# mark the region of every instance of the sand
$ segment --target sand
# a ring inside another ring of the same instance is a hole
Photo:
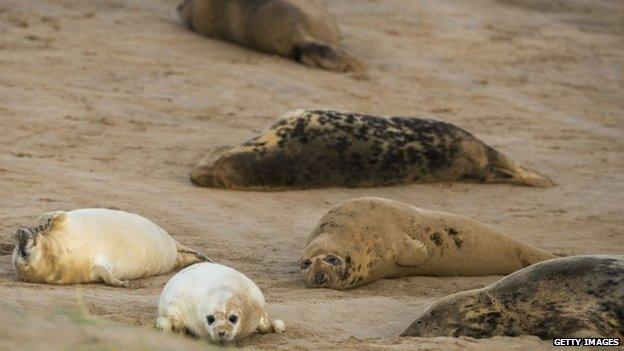
[[[380,196],[427,208],[462,214],[489,224],[523,242],[560,255],[622,253],[624,244],[624,7],[623,1],[454,0],[426,1],[384,0],[320,0],[342,25],[344,48],[367,65],[364,73],[340,74],[312,69],[284,59],[197,36],[181,26],[174,17],[175,0],[47,0],[5,0],[0,3],[0,295],[4,304],[0,335],[10,334],[13,307],[32,318],[32,329],[44,318],[60,318],[56,326],[71,336],[76,324],[62,316],[43,317],[65,306],[82,306],[84,313],[132,331],[136,327],[150,339],[159,293],[171,274],[132,282],[129,290],[101,285],[49,286],[16,282],[10,263],[14,231],[45,211],[91,207],[117,208],[140,214],[160,224],[181,242],[239,270],[257,282],[267,297],[270,314],[285,320],[288,328],[284,335],[255,336],[242,344],[269,349],[394,349],[398,350],[465,349],[472,350],[549,348],[550,342],[528,337],[482,340],[441,338],[427,339],[397,337],[429,302],[446,294],[485,286],[501,277],[416,277],[380,281],[353,291],[307,290],[296,266],[308,232],[325,212],[342,201],[361,196]],[[280,113],[297,108],[332,108],[384,115],[430,116],[460,125],[509,156],[550,176],[559,185],[548,189],[500,185],[464,184],[425,184],[369,189],[331,189],[279,192],[243,192],[198,188],[189,183],[188,174],[202,159],[248,139],[270,124]],[[26,335],[29,343],[62,348],[42,329]],[[117,336],[117,329],[90,330],[104,338]],[[186,343],[167,343],[182,350]]]

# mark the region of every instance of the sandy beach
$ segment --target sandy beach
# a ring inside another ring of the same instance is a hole
[[[199,36],[182,27],[175,15],[176,0],[5,0],[0,3],[0,295],[0,350],[30,345],[24,349],[89,348],[96,342],[110,342],[110,349],[134,349],[137,337],[155,349],[206,349],[206,343],[155,334],[153,328],[160,291],[172,274],[133,281],[128,289],[98,285],[54,286],[16,282],[11,265],[14,231],[46,211],[96,207],[120,209],[145,216],[166,229],[174,238],[251,277],[264,292],[271,314],[287,322],[285,334],[256,335],[240,344],[265,349],[451,350],[547,350],[552,343],[533,337],[473,339],[397,337],[430,302],[447,294],[482,287],[502,277],[415,277],[380,281],[348,292],[305,288],[297,264],[307,236],[322,215],[337,204],[356,197],[375,196],[406,202],[414,206],[462,214],[490,225],[516,239],[558,255],[624,253],[624,2],[613,0],[438,0],[318,0],[340,23],[345,49],[364,63],[364,72],[342,74],[313,69],[288,60]],[[202,161],[259,133],[285,111],[300,108],[328,108],[382,115],[435,117],[460,126],[514,159],[551,177],[558,186],[547,188],[461,183],[416,184],[381,188],[259,192],[228,191],[194,187],[187,174]],[[65,316],[49,316],[74,309],[110,327],[99,328]]]

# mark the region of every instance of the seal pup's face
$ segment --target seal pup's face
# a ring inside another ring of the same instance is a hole
[[[308,286],[314,288],[325,288],[340,289],[344,284],[348,269],[351,259],[349,256],[345,257],[337,253],[323,253],[316,255],[304,256],[300,261],[300,269]]]
[[[237,335],[241,325],[242,319],[245,318],[243,309],[244,305],[241,299],[230,292],[222,292],[213,298],[217,303],[210,304],[204,309],[202,319],[208,335],[213,342],[226,343],[233,341]]]
[[[12,259],[13,266],[18,279],[32,278],[28,280],[37,281],[41,279],[37,279],[39,271],[38,267],[42,265],[41,245],[37,245],[40,234],[28,228],[19,228],[15,234],[16,245],[13,252]]]

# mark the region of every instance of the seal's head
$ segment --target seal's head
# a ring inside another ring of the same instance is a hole
[[[245,323],[245,319],[249,316],[245,316],[245,305],[243,299],[228,291],[222,291],[212,298],[206,306],[200,310],[201,315],[199,316],[203,321],[206,332],[212,342],[227,343],[236,339],[239,331],[245,329],[245,326],[240,326]]]
[[[349,269],[352,263],[352,259],[350,255],[336,243],[323,237],[319,237],[308,245],[300,261],[299,265],[305,281],[308,286],[314,288],[321,288],[344,289],[348,288]]]
[[[443,336],[456,337],[461,335],[465,335],[477,338],[484,338],[490,328],[495,327],[496,323],[500,321],[500,312],[495,311],[491,306],[491,301],[487,295],[471,291],[467,291],[447,296],[433,303],[428,307],[422,313],[400,336],[427,337],[434,337]],[[471,308],[476,305],[483,306],[479,309]]]
[[[222,155],[216,160],[197,167],[190,174],[190,179],[196,186],[232,189],[259,188],[264,188],[268,186],[276,186],[285,177],[289,177],[293,179],[296,171],[292,169],[293,162],[290,158],[284,157],[282,153],[270,152],[263,156],[260,151],[254,151],[253,148],[244,146],[232,149]]]
[[[29,278],[28,281],[40,281],[39,276],[40,270],[39,268],[43,265],[44,257],[40,243],[40,234],[35,230],[24,228],[19,228],[15,234],[16,245],[13,252],[12,259],[13,267],[18,279],[22,279]]]
[[[54,274],[58,268],[56,259],[55,240],[48,240],[47,237],[51,236],[61,225],[65,217],[62,211],[56,211],[47,213],[38,218],[38,226],[31,228],[21,228],[16,231],[15,236],[16,245],[13,252],[12,262],[17,279],[32,282],[49,283],[54,280]]]

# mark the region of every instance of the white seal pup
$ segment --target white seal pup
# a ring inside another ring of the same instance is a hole
[[[15,235],[17,243],[13,252],[12,263],[18,279],[29,282],[55,284],[74,284],[100,282],[113,286],[128,286],[127,280],[163,274],[198,262],[211,261],[206,256],[178,243],[163,229],[149,220],[138,215],[122,211],[106,209],[79,209],[67,212],[59,211],[47,213],[39,217],[37,226],[33,228],[19,228]]]
[[[156,323],[157,329],[164,331],[185,332],[194,336],[216,342],[225,343],[245,338],[256,332],[265,333],[275,332],[282,333],[286,327],[282,320],[272,320],[267,316],[265,299],[262,293],[255,283],[239,272],[229,267],[212,263],[202,263],[185,268],[169,280],[162,292],[159,303],[158,317]]]
[[[595,255],[591,256],[576,256],[554,259],[535,264],[514,273],[484,288],[456,293],[442,298],[432,303],[400,336],[432,337],[445,336],[483,338],[502,336],[534,335],[546,340],[557,338],[585,338],[589,337],[624,338],[624,255]]]

